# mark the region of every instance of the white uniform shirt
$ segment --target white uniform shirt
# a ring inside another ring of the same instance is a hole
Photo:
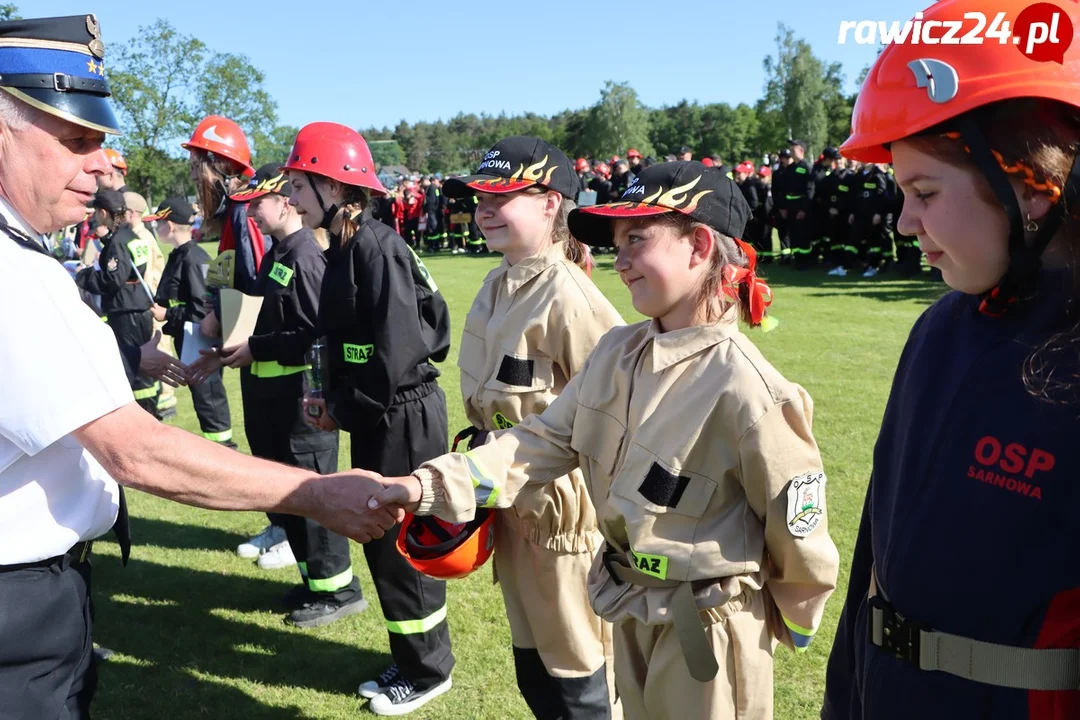
[[[119,491],[116,483],[72,434],[76,429],[133,401],[113,332],[82,302],[74,282],[60,263],[48,256],[23,248],[0,232],[0,267],[4,267],[4,280],[0,285],[0,458],[0,565],[33,562],[62,554],[81,540],[91,540],[109,531],[117,516]],[[1,197],[0,210],[8,225],[35,239],[40,238]],[[81,379],[77,386],[69,381],[74,376]]]

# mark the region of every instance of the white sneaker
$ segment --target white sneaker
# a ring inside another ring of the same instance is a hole
[[[426,690],[418,691],[407,678],[400,677],[385,692],[372,699],[368,707],[373,713],[383,716],[397,716],[407,714],[421,707],[431,700],[450,690],[453,682],[450,677],[443,682]]]
[[[242,558],[254,559],[274,545],[280,542],[275,531],[275,526],[269,525],[259,533],[244,543],[240,544],[236,549],[237,555]]]
[[[835,275],[839,277],[846,277],[847,271],[843,266],[839,266],[836,270]]]
[[[273,546],[264,553],[259,556],[257,563],[259,568],[269,570],[296,566],[296,559],[287,540]]]
[[[873,278],[878,274],[878,270],[874,267],[869,267],[863,274],[863,278]]]
[[[365,698],[371,699],[387,691],[392,684],[400,677],[400,670],[398,664],[393,664],[379,675],[376,679],[370,680],[360,684],[358,688],[359,695]]]

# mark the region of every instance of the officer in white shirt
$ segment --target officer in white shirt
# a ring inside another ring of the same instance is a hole
[[[350,474],[326,476],[245,456],[159,422],[135,404],[113,334],[82,301],[67,271],[45,251],[44,234],[81,221],[101,175],[111,170],[102,148],[105,133],[119,132],[110,104],[99,24],[93,15],[0,22],[0,265],[6,274],[0,290],[4,318],[0,326],[0,718],[6,720],[87,719],[95,685],[89,605],[91,541],[110,529],[118,512],[119,484],[196,506],[226,510],[258,510],[302,515],[362,542],[381,535],[402,518],[371,514],[364,506],[378,484]],[[78,359],[86,381],[75,396],[64,381],[74,357]],[[127,363],[137,362],[138,349],[127,348]]]

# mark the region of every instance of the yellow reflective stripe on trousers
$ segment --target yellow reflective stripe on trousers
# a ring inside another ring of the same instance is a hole
[[[491,508],[495,506],[496,499],[499,494],[500,484],[488,470],[476,459],[472,455],[471,451],[463,454],[467,463],[474,488],[476,507],[481,508]]]
[[[306,365],[302,366],[284,366],[275,361],[254,361],[251,366],[251,375],[261,378],[269,378],[286,376],[295,374],[307,370],[310,366]]]
[[[332,577],[324,579],[315,579],[308,576],[307,584],[310,590],[314,592],[334,592],[349,585],[352,581],[353,577],[353,571],[349,567],[348,569]]]
[[[221,443],[231,441],[233,434],[231,429],[220,432],[203,432],[203,437],[208,440]]]
[[[396,634],[404,635],[425,633],[435,627],[446,619],[447,611],[446,604],[438,610],[425,618],[414,620],[394,621],[386,620],[386,624],[388,631]]]
[[[160,391],[160,382],[155,382],[154,385],[148,388],[133,390],[134,399],[139,400],[156,397]]]

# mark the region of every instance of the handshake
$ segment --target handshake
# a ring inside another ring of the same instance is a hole
[[[327,528],[361,543],[380,538],[390,529],[402,521],[407,513],[415,511],[421,498],[421,487],[418,479],[414,476],[386,477],[374,472],[358,469],[317,478],[308,483],[311,491],[304,514]]]

